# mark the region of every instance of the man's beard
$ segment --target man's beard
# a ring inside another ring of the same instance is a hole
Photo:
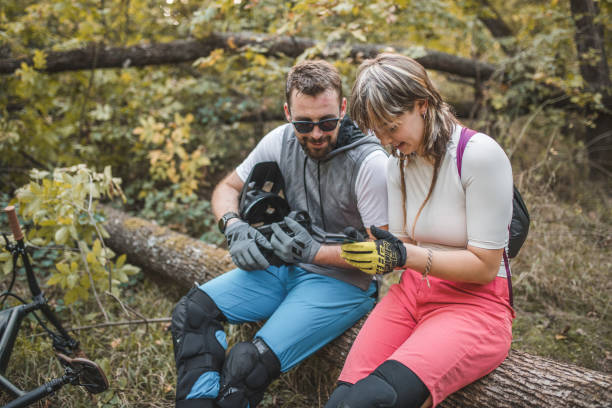
[[[320,140],[326,143],[324,148],[316,149],[308,145],[308,141],[312,138],[306,137],[299,139],[299,142],[303,149],[306,154],[310,157],[314,159],[321,159],[334,149],[335,145],[334,146],[331,142],[332,135],[324,135]]]

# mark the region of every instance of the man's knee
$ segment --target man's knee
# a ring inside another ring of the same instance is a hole
[[[221,321],[225,319],[221,312],[209,296],[198,288],[193,288],[179,302],[173,310],[171,327],[177,372],[177,388],[176,392],[177,406],[181,405],[181,401],[206,398],[215,398],[218,394],[220,373],[225,357],[225,352],[227,345]]]
[[[255,408],[263,397],[264,391],[271,382],[280,375],[280,362],[277,357],[262,339],[256,338],[251,342],[242,342],[235,345],[230,351],[223,367],[220,394],[217,404],[221,408]]]
[[[373,373],[356,383],[347,390],[342,390],[342,395],[329,402],[325,408],[419,408],[425,401],[429,395],[429,391],[421,380],[410,369],[398,362],[390,360],[380,365]]]

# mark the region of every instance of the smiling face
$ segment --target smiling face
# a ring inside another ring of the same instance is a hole
[[[318,122],[325,119],[339,118],[343,118],[346,112],[346,99],[343,97],[339,105],[339,96],[336,90],[328,89],[314,96],[307,95],[293,90],[290,97],[291,107],[285,104],[284,108],[286,117],[289,122],[296,121],[305,121]],[[294,130],[299,142],[308,156],[314,159],[321,159],[331,151],[336,145],[340,124],[336,128],[331,131],[326,132],[321,130],[319,126],[315,126],[310,133],[300,133]]]
[[[417,102],[411,112],[407,111],[402,114],[393,122],[381,129],[376,129],[375,133],[383,145],[391,145],[393,148],[406,155],[410,154],[414,152],[421,155],[423,152],[423,138],[425,127],[425,122],[423,115],[426,110],[426,104],[422,102]]]

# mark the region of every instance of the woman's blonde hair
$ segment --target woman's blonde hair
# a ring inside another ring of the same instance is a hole
[[[412,229],[411,238],[414,238],[414,229],[419,215],[432,194],[451,134],[457,121],[449,105],[445,103],[429,78],[423,66],[413,59],[402,55],[390,53],[381,53],[376,58],[365,60],[359,67],[356,80],[353,86],[350,101],[350,116],[364,132],[382,130],[395,123],[402,114],[413,111],[418,101],[426,104],[424,133],[420,153],[426,158],[434,163],[434,171],[428,194],[418,211]],[[394,149],[392,153],[399,158],[401,177],[404,223],[404,230],[406,225],[406,190],[404,174],[404,167],[413,157],[405,155]]]

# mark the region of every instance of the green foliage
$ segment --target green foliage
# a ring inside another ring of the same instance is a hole
[[[168,128],[161,123],[156,122],[154,118],[150,116],[145,120],[141,119],[141,127],[135,128],[134,133],[140,136],[140,141],[153,146],[153,150],[149,150],[148,155],[150,162],[150,172],[153,180],[168,181],[179,187],[174,190],[175,195],[185,197],[192,195],[198,186],[197,180],[203,167],[210,164],[210,160],[204,153],[204,148],[200,145],[192,152],[188,152],[184,146],[190,142],[190,123],[194,121],[193,115],[189,114],[183,118],[177,113]]]
[[[307,0],[284,3],[272,0],[141,1],[89,1],[7,0],[0,16],[0,48],[14,55],[34,55],[34,67],[43,68],[50,50],[68,50],[97,42],[112,46],[127,46],[142,42],[159,42],[192,37],[203,37],[214,31],[253,31],[309,37],[320,42],[297,59],[309,58],[335,40],[346,44],[345,53],[334,62],[344,75],[344,90],[348,94],[358,61],[348,57],[349,46],[361,43],[388,44],[405,48],[411,56],[421,56],[426,47],[466,57],[474,56],[501,67],[497,77],[485,85],[482,123],[504,123],[528,112],[556,113],[550,106],[540,106],[543,99],[556,97],[558,90],[575,103],[601,107],[601,95],[584,91],[573,42],[573,25],[565,2],[526,3],[518,0],[490,2],[516,33],[515,38],[494,39],[479,20],[479,1],[393,1],[337,0],[330,2]],[[175,194],[202,194],[221,174],[232,168],[257,141],[271,124],[239,122],[241,117],[262,111],[282,113],[284,75],[295,61],[281,56],[270,57],[264,46],[246,46],[231,52],[218,50],[188,65],[79,71],[46,75],[25,64],[13,75],[0,77],[0,141],[0,168],[10,163],[24,164],[0,175],[0,179],[17,186],[27,181],[19,169],[35,167],[49,169],[85,163],[95,168],[110,165],[127,186],[142,186],[134,204],[139,207],[147,193],[181,183]],[[500,45],[511,45],[519,51],[513,55],[506,55]],[[576,120],[576,126],[590,126],[592,118]],[[507,129],[499,126],[491,133],[505,135]],[[150,131],[157,124],[159,136],[152,139]],[[154,181],[147,191],[143,184],[148,177]]]
[[[101,224],[105,218],[95,209],[100,198],[110,198],[123,194],[119,186],[120,180],[112,177],[110,166],[106,168],[103,173],[97,173],[82,165],[69,168],[55,169],[52,174],[46,171],[32,170],[30,183],[17,190],[15,202],[22,218],[31,221],[33,225],[27,235],[27,241],[38,246],[55,245],[68,247],[55,265],[56,270],[47,281],[47,285],[59,285],[65,292],[63,298],[66,304],[70,304],[79,299],[87,299],[91,291],[111,291],[121,283],[127,282],[130,276],[138,272],[138,268],[125,263],[126,255],[121,255],[114,261],[115,253],[103,245],[103,238],[108,235]],[[10,261],[6,258],[4,267],[5,273],[10,267]]]
[[[145,196],[143,208],[139,211],[138,215],[142,217],[155,220],[176,230],[210,243],[217,244],[221,244],[225,238],[217,229],[214,217],[212,213],[209,201],[200,198],[193,194],[186,196],[179,195],[175,192],[180,186],[174,185],[164,190],[158,191],[153,191]],[[149,189],[151,182],[144,184],[145,190]]]

